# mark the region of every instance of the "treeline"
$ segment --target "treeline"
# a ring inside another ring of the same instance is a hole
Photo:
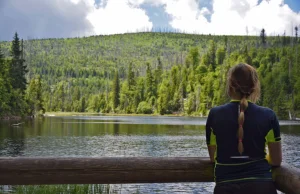
[[[241,62],[245,62],[256,67],[259,73],[262,84],[262,95],[259,104],[274,109],[281,118],[296,117],[300,109],[300,81],[299,74],[298,33],[293,38],[284,35],[273,37],[267,37],[262,29],[260,37],[248,36],[226,36],[194,35],[170,33],[144,33],[104,36],[99,36],[84,38],[32,40],[24,41],[24,58],[28,68],[27,79],[32,81],[26,91],[27,96],[34,96],[31,100],[31,107],[36,111],[42,110],[43,104],[47,111],[69,111],[82,112],[167,114],[206,115],[211,107],[225,103],[229,100],[225,93],[226,73],[231,66]],[[0,42],[6,56],[8,56],[12,42]]]
[[[28,71],[24,58],[23,53],[23,39],[21,42],[16,32],[14,38],[11,43],[10,54],[9,56],[4,56],[0,46],[0,117],[19,116],[36,115],[40,110],[42,115],[45,111],[42,104],[41,86],[41,82],[40,78],[32,79],[28,88],[27,87],[28,83],[25,77]]]

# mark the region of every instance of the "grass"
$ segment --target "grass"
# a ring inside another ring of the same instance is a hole
[[[79,185],[38,185],[32,186],[34,185],[24,186],[25,185],[17,186],[9,186],[9,190],[5,189],[5,191],[3,186],[0,187],[0,193],[4,193],[25,194],[106,194],[117,193],[117,191],[113,190],[110,185],[101,185],[97,184],[85,185],[81,185],[77,184]]]

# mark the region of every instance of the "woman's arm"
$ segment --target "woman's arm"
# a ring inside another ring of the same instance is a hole
[[[269,160],[270,165],[275,166],[280,166],[282,161],[282,150],[280,133],[280,129],[279,122],[275,114],[275,112],[272,118],[271,117],[270,128],[271,128],[266,137],[266,138],[268,145],[269,155],[267,156],[268,162]]]
[[[216,137],[212,127],[212,109],[209,113],[206,124],[206,141],[208,149],[208,151],[210,159],[211,162],[215,162],[216,143]]]
[[[213,164],[215,162],[215,158],[216,146],[214,145],[208,145],[208,149],[210,160]]]
[[[272,142],[268,143],[268,151],[269,149],[268,162],[271,164],[269,165],[276,166],[280,166],[282,161],[282,149],[281,142]]]

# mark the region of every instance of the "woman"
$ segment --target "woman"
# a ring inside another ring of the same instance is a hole
[[[206,138],[211,162],[215,162],[215,178],[216,186],[214,190],[214,194],[240,194],[255,193],[270,194],[277,193],[272,179],[271,166],[280,166],[282,158],[281,142],[279,124],[276,115],[271,109],[259,106],[254,103],[259,99],[260,93],[260,84],[256,70],[252,66],[245,64],[240,64],[233,67],[229,70],[227,82],[227,92],[231,99],[231,102],[211,109],[206,124]],[[268,145],[269,155],[265,152]]]

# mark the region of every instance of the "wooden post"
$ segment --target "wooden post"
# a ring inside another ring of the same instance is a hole
[[[296,168],[292,166],[286,165],[288,164],[284,164],[280,167],[274,168],[273,171],[273,180],[275,181],[277,189],[287,194],[299,194],[300,192],[300,169]]]
[[[165,183],[188,182],[213,182],[213,165],[208,158],[191,157],[187,158],[183,157],[160,157],[156,158],[150,157],[128,157],[78,158],[73,157],[67,158],[48,158],[8,157],[6,158],[0,158],[0,185],[16,185],[71,184],[116,184],[139,183]],[[273,178],[279,190],[285,193],[292,194],[300,193],[300,170],[285,164],[280,167],[273,169]]]
[[[18,158],[0,158],[0,185],[29,185],[52,184],[115,184],[120,183],[124,184],[129,183],[157,183],[180,182],[213,182],[213,166],[207,158],[158,158],[146,157],[142,158],[134,157],[130,158],[118,157],[92,158],[26,158],[20,157]]]

